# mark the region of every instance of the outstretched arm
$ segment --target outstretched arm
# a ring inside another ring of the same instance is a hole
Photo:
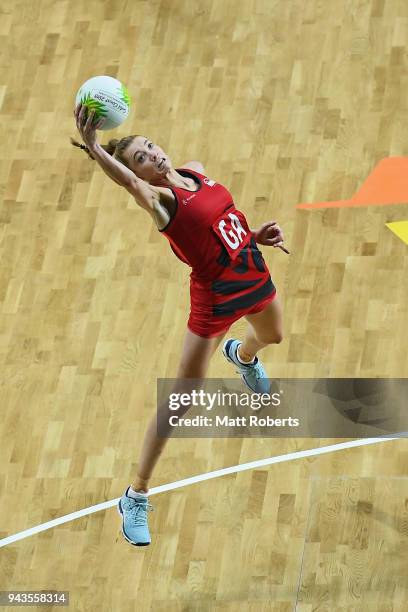
[[[94,111],[89,111],[85,105],[78,104],[74,112],[77,128],[91,155],[97,162],[108,176],[118,184],[125,187],[130,184],[135,177],[134,173],[114,158],[103,149],[97,141],[96,134],[96,130],[102,122],[102,117],[99,122],[94,123]]]
[[[129,169],[123,164],[118,161],[112,156],[97,142],[96,131],[102,120],[93,124],[94,111],[90,111],[86,116],[86,107],[82,105],[78,105],[75,110],[74,113],[78,130],[92,157],[101,167],[106,174],[119,185],[124,187],[135,199],[138,204],[150,213],[154,220],[165,226],[169,219],[168,213],[164,208],[160,206],[159,195],[147,182],[139,178]]]
[[[135,179],[135,174],[111,155],[105,151],[97,141],[90,147],[88,146],[89,151],[107,175],[114,181],[121,186],[126,187]]]

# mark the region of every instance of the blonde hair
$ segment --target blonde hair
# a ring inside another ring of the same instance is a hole
[[[123,156],[123,153],[125,150],[138,135],[130,135],[119,139],[112,139],[105,145],[101,145],[104,150],[111,155],[116,159],[127,167],[129,167],[126,161]],[[94,160],[94,158],[87,147],[71,137],[70,139],[72,145],[80,148],[85,151],[88,155],[90,159]]]

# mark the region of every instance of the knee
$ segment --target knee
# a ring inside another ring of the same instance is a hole
[[[270,332],[267,332],[258,337],[259,341],[266,344],[279,344],[282,342],[283,338],[283,334],[281,330],[274,330]]]

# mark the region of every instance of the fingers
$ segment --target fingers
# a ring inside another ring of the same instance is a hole
[[[81,134],[84,126],[83,125],[83,118],[86,107],[84,105],[78,104],[75,110],[74,111],[74,115],[76,119],[76,123],[77,127]]]
[[[103,123],[104,118],[100,117],[95,123],[95,109],[89,109],[86,105],[78,104],[73,112],[76,120],[77,127],[82,136],[89,134],[93,131],[99,128]]]
[[[88,107],[86,105],[78,104],[73,112],[73,113],[76,118],[78,124],[78,122],[82,125],[86,125],[86,124],[90,117],[94,112],[93,110],[89,111]]]
[[[83,123],[83,128],[85,132],[88,132],[92,125],[92,123],[94,116],[94,110],[90,110],[87,106],[82,106],[81,109],[79,117],[80,117],[81,123]]]
[[[278,229],[279,228],[274,228],[273,232],[267,233],[267,240],[271,241],[271,245],[279,241],[284,240],[284,236],[282,231],[281,230],[277,231]]]
[[[284,240],[283,234],[279,234],[272,237],[266,237],[263,243],[266,245],[271,246],[278,246],[279,244],[283,244]]]
[[[268,221],[262,224],[260,229],[263,230],[263,229],[272,228],[278,222],[274,221]]]
[[[78,108],[75,114],[76,126],[78,130],[82,137],[82,128],[80,116],[80,108]]]
[[[92,123],[94,119],[95,110],[91,110],[90,112],[88,111],[87,117],[85,125],[85,130],[86,132],[92,129]]]
[[[282,231],[280,227],[277,223],[276,221],[268,221],[262,225],[260,229],[265,230],[269,233],[275,233],[273,234],[281,233]]]
[[[266,239],[264,244],[266,245],[275,247],[280,245],[283,244],[283,241],[281,237],[277,237],[279,238],[267,239]]]
[[[279,238],[282,240],[284,240],[284,236],[282,231],[280,227],[278,226],[277,226],[273,228],[273,233],[275,238]]]
[[[88,108],[84,105],[81,105],[80,110],[78,117],[81,125],[83,123],[83,119],[85,112],[86,114],[87,109]]]

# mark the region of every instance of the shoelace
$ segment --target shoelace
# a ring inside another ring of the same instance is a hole
[[[130,509],[131,513],[131,519],[133,524],[137,526],[142,526],[146,524],[146,517],[144,513],[149,512],[154,510],[153,506],[149,503],[138,503],[137,500],[133,500],[137,503]]]
[[[250,371],[252,370],[251,374],[252,373],[254,373],[257,380],[261,378],[261,373],[260,371],[261,369],[259,365],[259,360],[255,362],[257,363],[252,364],[248,364],[252,366]],[[242,370],[237,370],[235,371],[239,374],[242,374]],[[242,364],[245,365],[247,364]]]
[[[261,378],[260,371],[259,361],[257,358],[254,364],[247,364],[249,365],[253,367],[252,373],[256,374],[255,375],[256,380],[258,380]],[[242,375],[242,370],[236,370],[236,373]],[[242,364],[243,366],[248,365],[246,364]]]
[[[255,376],[257,380],[261,378],[260,373],[258,368],[257,367],[254,371]],[[241,376],[242,374],[242,370],[236,370],[236,373],[240,374]]]
[[[255,365],[255,375],[257,380],[261,378],[261,369],[258,365],[259,363],[258,361]]]

